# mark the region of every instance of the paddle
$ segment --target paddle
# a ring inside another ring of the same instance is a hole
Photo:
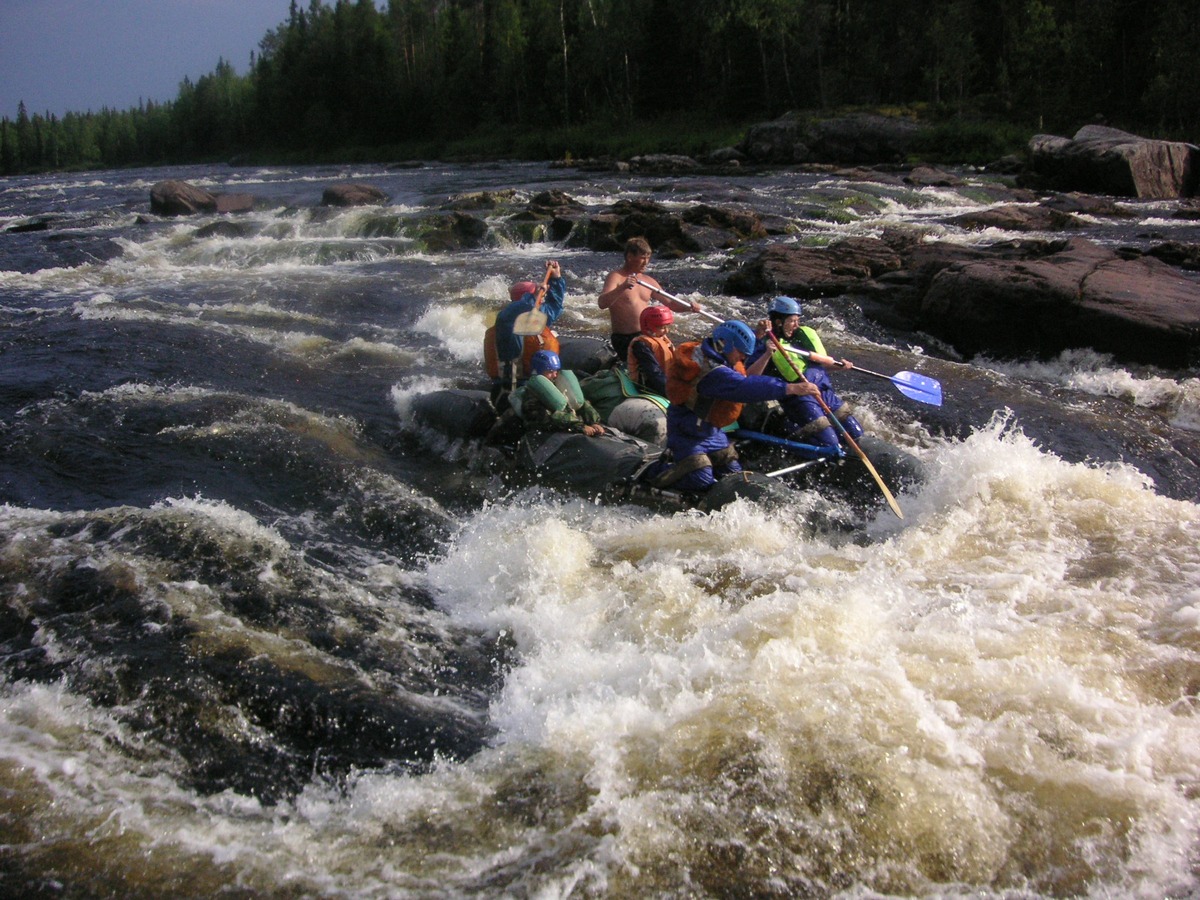
[[[748,440],[781,448],[791,453],[812,458],[835,459],[844,458],[845,453],[840,446],[817,445],[803,443],[757,431],[739,428],[732,436],[738,440]]]
[[[937,406],[942,405],[942,386],[936,379],[913,372],[903,371],[891,376],[864,368],[845,360],[838,360],[828,356],[807,351],[786,344],[789,351],[813,362],[827,367],[831,366],[864,373],[892,382],[903,395],[919,402]]]
[[[818,392],[816,399],[832,424],[838,429],[846,442],[856,453],[862,461],[883,493],[891,509],[898,518],[903,519],[903,514],[895,498],[865,453],[850,435],[844,426],[828,406],[822,396]],[[780,343],[772,331],[768,331],[771,340],[786,356],[790,356],[788,348]],[[791,359],[792,364],[798,373],[802,368],[795,359]],[[801,372],[800,379],[807,381]]]
[[[692,307],[692,303],[676,296],[660,288],[649,284],[636,276],[634,276],[636,283],[651,290],[652,294],[657,293],[676,303]],[[693,311],[695,311],[719,322],[725,321],[709,313],[700,308]]]
[[[908,371],[901,371],[892,376],[870,370],[844,360],[838,360],[822,354],[817,354],[787,345],[790,351],[821,365],[838,367],[878,377],[892,382],[903,395],[916,401],[936,406],[942,406],[942,386],[935,378]],[[638,283],[674,301],[681,303],[687,302],[659,288],[654,288],[638,278]],[[718,323],[725,321],[721,317],[700,308],[698,313]]]
[[[546,327],[549,319],[540,308],[545,296],[551,276],[552,268],[548,262],[546,274],[542,283],[537,290],[534,307],[530,310],[518,315],[514,321],[512,330],[514,335],[521,336],[532,336],[541,334]]]

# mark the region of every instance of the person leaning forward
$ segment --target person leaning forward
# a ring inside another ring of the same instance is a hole
[[[701,311],[698,303],[678,300],[667,296],[655,279],[644,273],[653,252],[645,238],[635,237],[625,242],[623,266],[608,274],[597,302],[600,309],[609,311],[611,322],[611,342],[619,360],[626,360],[630,343],[640,332],[640,314],[656,299],[676,311]]]
[[[655,476],[656,486],[681,490],[703,491],[711,487],[719,477],[742,470],[735,449],[722,429],[736,421],[744,403],[780,400],[788,396],[815,395],[819,389],[806,381],[790,382],[760,374],[768,361],[763,357],[747,372],[743,364],[755,347],[755,334],[745,322],[730,320],[715,327],[710,336],[698,342],[687,342],[678,347],[668,366],[667,395],[670,402],[667,413],[667,446],[673,460],[669,468]]]

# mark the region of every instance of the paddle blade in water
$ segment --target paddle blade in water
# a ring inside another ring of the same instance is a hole
[[[901,393],[914,400],[931,405],[942,406],[942,388],[940,383],[935,379],[912,372],[901,371],[890,378]]]
[[[534,309],[521,314],[514,320],[513,333],[519,336],[531,336],[541,334],[548,322],[546,314],[538,309]]]

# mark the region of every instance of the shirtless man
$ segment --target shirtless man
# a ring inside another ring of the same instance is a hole
[[[655,299],[676,311],[700,311],[700,304],[693,302],[677,302],[664,295],[661,287],[655,279],[643,274],[651,256],[651,248],[644,238],[636,237],[628,240],[625,246],[623,266],[608,275],[598,299],[599,308],[611,312],[611,341],[620,361],[627,358],[629,344],[640,332],[640,314]],[[638,284],[639,280],[651,287]]]

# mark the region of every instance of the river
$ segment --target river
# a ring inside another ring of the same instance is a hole
[[[810,173],[636,178],[522,164],[428,165],[417,168],[173,168],[7,178],[0,184],[0,892],[7,896],[541,897],[1200,897],[1200,381],[1191,373],[1128,366],[1083,349],[1049,360],[962,359],[927,335],[889,334],[834,297],[805,305],[830,350],[879,371],[917,369],[943,382],[942,409],[910,403],[881,381],[835,375],[868,429],[921,457],[928,478],[899,496],[904,522],[884,510],[851,533],[811,527],[838,499],[800,491],[791,509],[738,502],[714,514],[597,504],[539,487],[479,496],[456,477],[467,449],[440,444],[410,420],[417,393],[478,382],[483,324],[515,280],[539,276],[545,258],[560,259],[569,285],[564,331],[605,334],[595,297],[615,255],[497,239],[487,250],[424,252],[405,229],[366,227],[380,209],[317,210],[325,185],[360,180],[388,192],[387,215],[402,223],[468,191],[561,189],[595,212],[620,198],[749,207],[791,221],[796,242],[914,227],[937,239],[987,243],[1013,235],[956,231],[948,219],[992,202],[969,173],[962,188],[896,187]],[[217,216],[164,219],[149,214],[150,185],[168,178],[260,198],[237,230],[199,231]],[[726,314],[753,318],[763,302],[720,294],[721,269],[732,252],[650,264],[663,286]],[[1170,203],[1141,203],[1131,219],[1091,222],[1085,236],[1105,242],[1200,241],[1199,224],[1170,218]],[[700,325],[680,315],[675,336],[699,335]]]

